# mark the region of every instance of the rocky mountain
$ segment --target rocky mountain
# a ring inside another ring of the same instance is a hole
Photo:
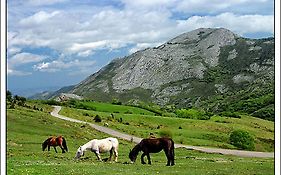
[[[30,99],[40,99],[44,100],[49,99],[56,98],[65,93],[70,91],[71,90],[76,86],[73,85],[71,86],[67,86],[63,87],[58,90],[50,91],[44,91],[39,93],[33,94],[34,95],[27,97]]]
[[[145,49],[123,58],[116,59],[103,68],[72,88],[68,93],[72,93],[99,101],[112,101],[112,99],[117,99],[122,102],[137,101],[152,102],[161,106],[168,105],[174,105],[178,107],[196,107],[219,108],[222,103],[226,103],[233,100],[237,100],[242,98],[241,94],[246,95],[252,93],[264,95],[273,93],[274,85],[274,38],[258,39],[250,39],[241,37],[226,29],[222,28],[202,28],[183,34],[157,47]],[[221,99],[229,99],[225,102]]]

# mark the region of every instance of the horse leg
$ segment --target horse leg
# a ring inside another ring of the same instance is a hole
[[[175,155],[174,154],[174,149],[172,149],[171,152],[171,166],[175,165],[174,160]]]
[[[143,153],[141,156],[141,162],[142,164],[146,164],[146,162],[144,160],[144,156],[147,154]]]
[[[113,148],[112,150],[111,148],[110,153],[109,161],[111,161],[113,153]]]
[[[56,147],[54,145],[54,149],[57,154],[57,152]]]
[[[50,151],[50,145],[48,145],[48,151]]]
[[[147,154],[148,164],[151,165],[151,162],[149,153]]]
[[[117,162],[118,157],[118,153],[117,149],[114,149],[113,152],[114,152],[115,160],[113,161]]]
[[[65,151],[61,145],[58,146],[62,149],[62,153],[65,153]]]
[[[164,152],[165,150],[166,159],[167,157],[167,162],[166,166],[170,166],[171,162],[171,156],[169,152],[169,150],[165,149]]]
[[[101,157],[99,153],[100,152],[95,151],[94,152],[97,157],[99,161],[102,161]]]

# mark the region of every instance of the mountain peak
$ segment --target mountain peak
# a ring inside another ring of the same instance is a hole
[[[198,29],[188,32],[182,34],[174,38],[167,42],[168,43],[170,43],[175,44],[173,43],[182,44],[186,44],[194,42],[198,42],[200,40],[207,39],[205,38],[211,37],[216,40],[220,38],[224,38],[224,40],[228,39],[232,40],[238,36],[229,30],[224,28],[198,28]]]
[[[265,40],[267,39],[253,40],[242,38],[225,28],[201,28],[182,34],[172,39],[166,43],[158,47],[146,49],[112,62],[106,66],[97,73],[83,81],[73,88],[70,93],[72,93],[97,100],[106,101],[111,101],[113,97],[125,102],[132,99],[153,102],[160,105],[171,104],[178,104],[183,106],[187,106],[193,103],[199,104],[201,100],[208,98],[217,94],[222,94],[235,91],[239,88],[246,87],[253,82],[263,82],[264,76],[268,76],[267,80],[271,80],[274,69],[273,63],[274,55],[274,40]]]

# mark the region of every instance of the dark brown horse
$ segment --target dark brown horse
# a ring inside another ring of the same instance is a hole
[[[56,153],[57,153],[56,146],[58,146],[62,149],[62,153],[66,153],[64,152],[69,150],[68,149],[67,147],[65,138],[61,136],[55,137],[57,136],[52,136],[54,137],[50,137],[42,143],[42,150],[44,151],[48,145],[48,151],[50,151],[50,146],[53,146]]]
[[[174,150],[174,143],[172,139],[168,138],[151,138],[147,139],[144,139],[131,150],[129,154],[129,157],[132,162],[136,162],[135,161],[139,152],[143,150],[143,154],[141,156],[141,162],[142,164],[146,164],[144,160],[144,156],[147,156],[148,162],[148,164],[151,164],[150,156],[149,153],[157,153],[161,151],[162,150],[164,150],[165,153],[167,158],[167,166],[173,166],[174,164],[174,155],[175,157]]]

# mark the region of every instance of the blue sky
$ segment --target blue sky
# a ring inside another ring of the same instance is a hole
[[[225,1],[215,0],[118,0],[8,0],[8,45],[7,76],[8,89],[13,90],[36,89],[34,88],[46,89],[50,87],[61,87],[76,84],[97,71],[115,58],[128,55],[138,50],[159,45],[180,34],[202,27],[224,27],[244,37],[257,38],[270,37],[274,36],[274,0],[229,0]]]

